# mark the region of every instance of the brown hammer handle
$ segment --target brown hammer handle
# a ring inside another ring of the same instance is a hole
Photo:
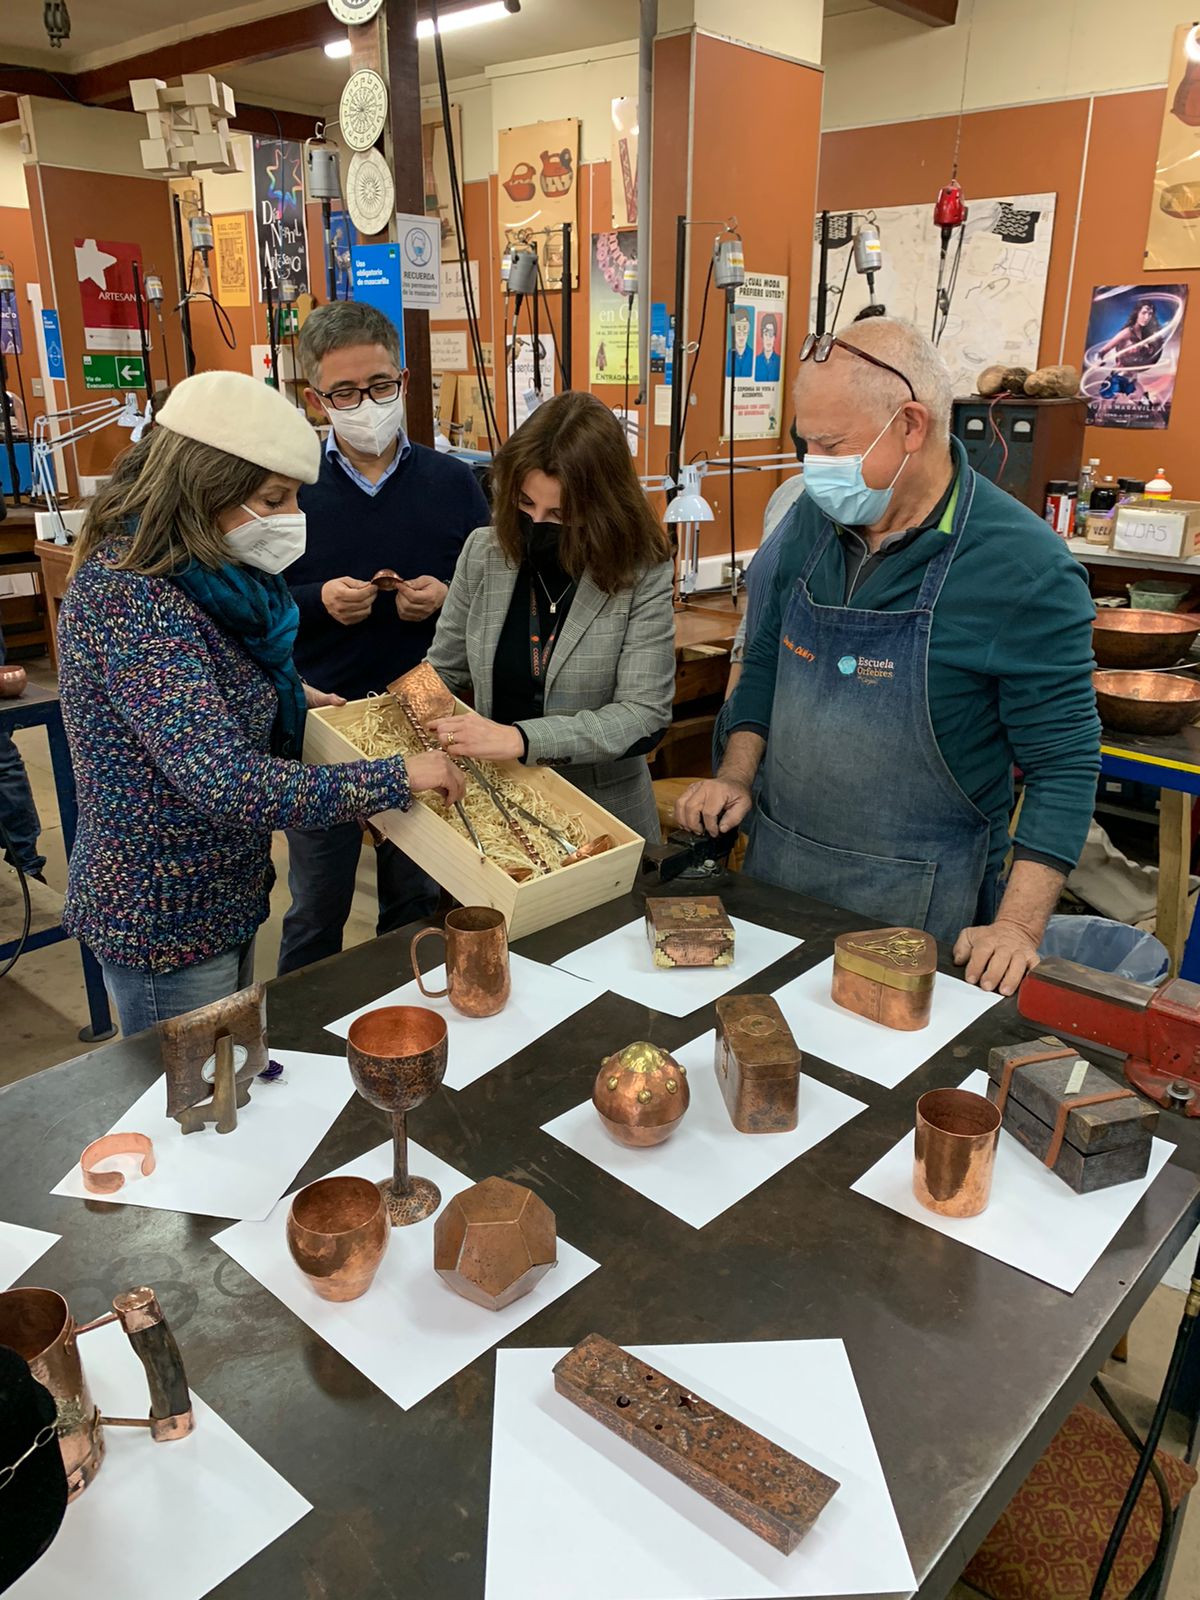
[[[150,1424],[153,1437],[162,1440],[182,1437],[191,1431],[193,1423],[191,1401],[184,1365],[178,1346],[153,1292],[146,1289],[136,1289],[115,1298],[114,1305],[133,1350],[145,1370],[150,1396]]]
[[[427,998],[439,998],[448,996],[448,987],[437,991],[426,988],[417,959],[417,947],[424,938],[435,935],[445,940],[444,929],[437,927],[431,927],[422,930],[412,938],[410,945],[410,960],[420,993]],[[445,961],[448,967],[448,954]]]

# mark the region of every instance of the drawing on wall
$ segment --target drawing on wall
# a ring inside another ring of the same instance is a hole
[[[722,405],[721,434],[727,440],[731,382],[734,388],[734,435],[736,439],[779,439],[783,425],[782,352],[785,338],[788,277],[779,275],[747,273],[727,321],[725,376]]]
[[[612,100],[611,183],[612,205],[612,229],[617,230],[636,226],[638,221],[637,171],[638,165],[638,118],[636,97],[620,97]]]
[[[426,216],[440,218],[442,261],[457,261],[459,257],[459,240],[455,221],[447,142],[440,108],[425,108],[422,112],[422,151]],[[460,104],[452,103],[450,107],[452,137],[460,172],[463,153]]]
[[[278,299],[279,285],[288,280],[302,292],[309,289],[302,146],[299,142],[254,136],[252,143],[254,231],[258,262],[260,295],[264,296],[269,281],[273,298]]]
[[[216,297],[223,306],[249,307],[250,303],[250,272],[246,217],[242,211],[213,216]]]
[[[939,348],[951,371],[956,394],[972,394],[978,372],[988,364],[1038,366],[1038,353],[1056,201],[1054,193],[970,199],[960,264],[949,315]],[[879,231],[884,260],[876,279],[876,296],[890,315],[909,320],[927,332],[932,326],[941,238],[928,205],[866,209]],[[866,279],[851,269],[839,306],[838,294],[853,236],[853,221],[843,215],[831,217],[831,231],[836,227],[829,263],[830,294],[826,327],[846,328],[869,300]],[[815,314],[818,262],[815,257],[809,326]]]
[[[571,223],[576,244],[572,252],[572,288],[579,285],[578,187],[577,183],[580,122],[576,118],[498,130],[499,193],[498,234],[501,255],[518,245],[536,245],[544,284],[551,289],[561,287],[563,264],[563,224]]]
[[[637,301],[624,291],[626,268],[637,269],[637,232],[631,229],[617,233],[609,232],[592,235],[589,305],[590,384],[639,384],[639,343]]]
[[[1148,226],[1144,263],[1146,270],[1161,270],[1200,266],[1200,180],[1196,175],[1200,152],[1200,24],[1184,23],[1176,28],[1172,43],[1163,116],[1153,182],[1153,195]]]
[[[1169,423],[1188,294],[1187,284],[1095,286],[1089,316],[1081,386],[1088,402],[1088,425],[1126,429],[1165,429]]]

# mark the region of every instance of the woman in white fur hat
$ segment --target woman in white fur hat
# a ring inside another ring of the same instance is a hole
[[[463,792],[462,774],[441,753],[330,766],[306,766],[299,761],[306,707],[333,700],[301,683],[291,659],[298,614],[280,572],[304,550],[305,528],[296,490],[319,475],[319,441],[304,416],[272,388],[242,373],[208,372],[185,379],[169,396],[152,431],[129,451],[92,505],[77,545],[71,582],[59,618],[60,691],[78,786],[79,828],[71,860],[63,925],[96,953],[126,1035],[232,993],[250,981],[254,933],[269,911],[272,830],[290,827],[321,827],[410,805],[412,793],[434,789],[454,800]]]

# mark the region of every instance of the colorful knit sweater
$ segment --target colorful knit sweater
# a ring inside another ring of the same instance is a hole
[[[172,581],[118,570],[94,556],[75,574],[61,608],[58,633],[61,702],[78,789],[79,821],[62,923],[106,962],[161,973],[193,965],[248,941],[267,916],[274,873],[270,855],[272,829],[327,826],[411,804],[404,764],[399,758],[322,767],[268,756],[276,693],[252,658]]]

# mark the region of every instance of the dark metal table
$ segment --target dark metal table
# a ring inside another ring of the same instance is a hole
[[[602,1054],[640,1037],[676,1048],[712,1025],[711,1008],[675,1020],[608,993],[523,1053],[459,1093],[444,1090],[410,1117],[412,1136],[476,1180],[494,1173],[532,1185],[555,1210],[562,1236],[601,1262],[601,1269],[519,1329],[506,1344],[564,1347],[595,1329],[622,1344],[839,1337],[845,1340],[924,1600],[942,1598],[1200,1219],[1200,1127],[1171,1117],[1163,1131],[1182,1146],[1078,1291],[1069,1296],[849,1192],[849,1185],[911,1127],[916,1095],[984,1065],[988,1047],[1034,1033],[1004,1001],[893,1092],[808,1058],[805,1070],[867,1102],[866,1112],[703,1229],[696,1231],[540,1131],[541,1124],[585,1098]],[[159,1071],[154,1038],[139,1035],[15,1085],[0,1098],[5,1157],[0,1174],[0,1216],[65,1234],[27,1277],[66,1292],[81,1320],[104,1310],[113,1291],[141,1281],[156,1285],[186,1355],[191,1385],[314,1505],[312,1513],[214,1592],[224,1600],[478,1600],[483,1595],[494,1356],[489,1352],[405,1413],[209,1241],[227,1222],[55,1197],[47,1191]],[[274,1045],[342,1054],[322,1025],[409,977],[405,935],[394,934],[271,985],[268,1008]],[[845,914],[738,876],[721,893],[733,913],[806,936],[807,943],[747,987],[773,989],[830,954],[833,935],[862,924]],[[308,1182],[383,1140],[384,1121],[355,1098],[300,1175]],[[633,908],[622,900],[520,942],[521,953],[547,962],[627,921]]]

